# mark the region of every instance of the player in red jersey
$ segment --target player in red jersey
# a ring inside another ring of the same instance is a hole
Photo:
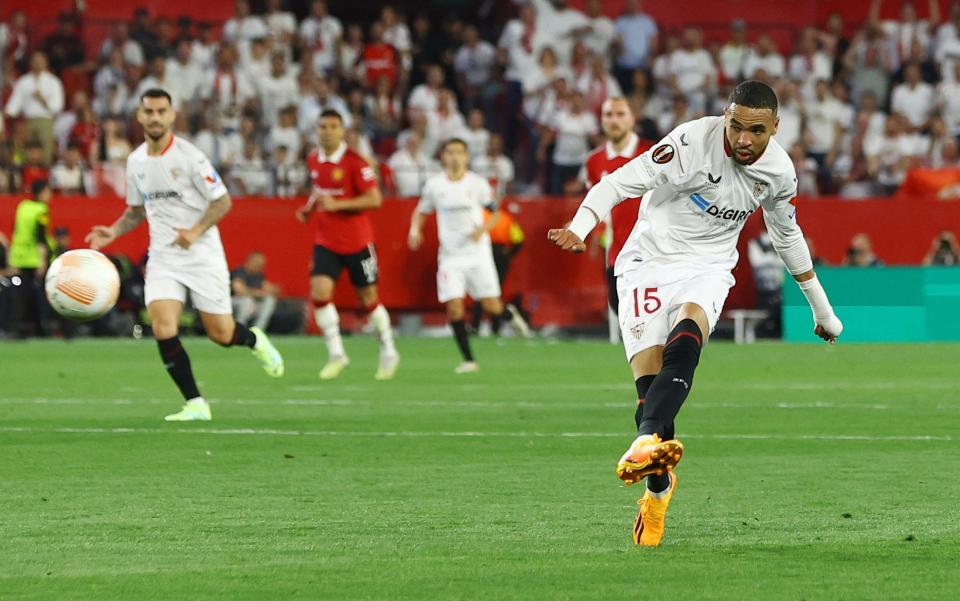
[[[640,138],[634,131],[636,120],[626,99],[621,97],[613,97],[606,100],[601,106],[601,128],[607,141],[604,145],[594,150],[588,157],[581,172],[581,178],[587,189],[597,184],[601,178],[614,171],[651,147],[651,142]],[[615,314],[619,305],[614,267],[617,257],[635,225],[639,213],[640,198],[630,198],[615,206],[610,215],[612,238],[608,252],[607,273],[609,306]]]
[[[329,354],[327,363],[320,372],[321,380],[335,379],[350,362],[341,340],[338,311],[332,301],[336,282],[343,269],[347,269],[361,304],[368,313],[370,322],[377,330],[381,343],[379,366],[375,377],[379,380],[392,379],[400,359],[394,344],[390,316],[379,300],[377,288],[378,272],[377,258],[373,243],[373,231],[368,211],[381,206],[382,198],[373,169],[363,157],[348,148],[345,142],[342,116],[334,110],[326,110],[321,113],[318,124],[320,147],[308,156],[307,164],[314,188],[306,204],[297,210],[297,219],[306,224],[312,212],[317,211],[316,227],[310,285],[316,323],[323,330]]]

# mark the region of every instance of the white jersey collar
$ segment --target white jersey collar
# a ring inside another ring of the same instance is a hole
[[[320,162],[328,162],[338,164],[341,160],[347,150],[347,145],[344,140],[337,149],[331,155],[327,156],[322,147],[317,147],[317,156]]]

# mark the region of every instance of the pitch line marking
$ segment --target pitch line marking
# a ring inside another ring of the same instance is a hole
[[[45,429],[41,428],[8,426],[0,428],[0,432],[9,433],[109,434],[190,434],[310,437],[375,437],[389,438],[393,437],[416,438],[430,437],[449,438],[629,438],[628,434],[616,432],[561,432],[557,433],[520,431],[516,432],[448,431],[427,432],[423,431],[324,431],[235,428],[220,429],[210,428],[76,428],[66,427]],[[694,439],[738,440],[762,440],[883,441],[953,441],[952,436],[919,435],[915,436],[905,435],[880,436],[870,435],[791,435],[769,434],[684,434],[683,438]]]

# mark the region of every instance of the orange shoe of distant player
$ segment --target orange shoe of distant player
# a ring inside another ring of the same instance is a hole
[[[643,546],[658,546],[662,540],[665,530],[665,517],[669,504],[677,485],[677,478],[674,472],[669,471],[670,485],[663,498],[655,498],[648,489],[638,502],[639,508],[633,527],[633,539],[635,544]]]
[[[683,452],[683,446],[681,442],[674,439],[662,441],[656,433],[638,436],[619,460],[616,469],[616,475],[628,485],[636,483],[651,474],[661,475],[674,468],[681,459]]]

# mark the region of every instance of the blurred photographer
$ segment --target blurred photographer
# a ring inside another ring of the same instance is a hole
[[[960,246],[957,241],[956,235],[952,231],[944,230],[937,236],[932,241],[931,249],[923,260],[924,265],[953,266],[960,264]]]

